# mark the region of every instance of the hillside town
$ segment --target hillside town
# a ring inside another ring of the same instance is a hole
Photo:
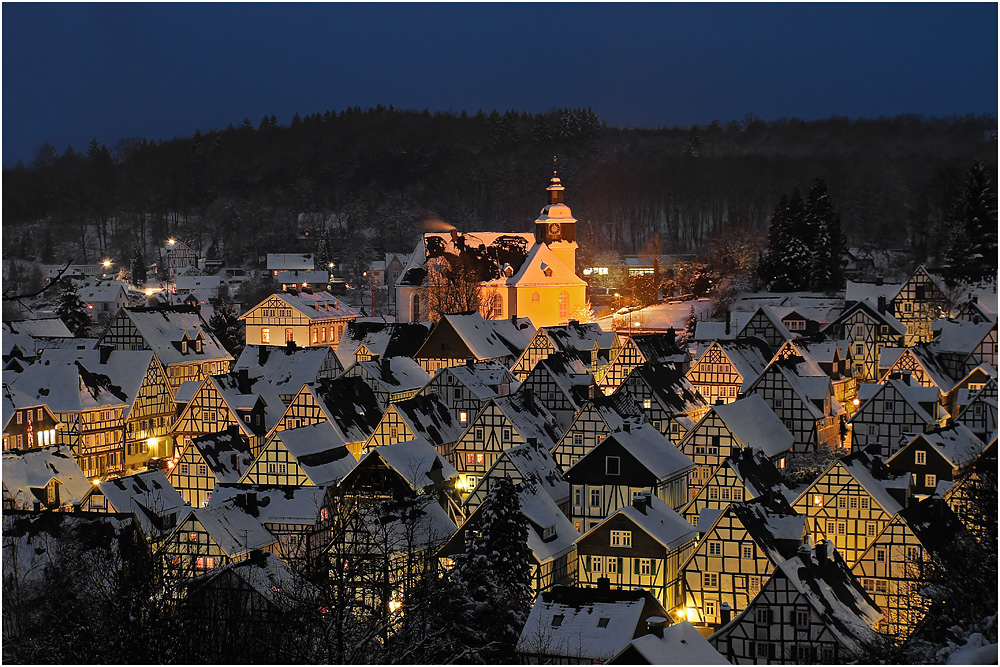
[[[157,261],[123,277],[119,260],[42,266],[45,287],[33,294],[4,295],[31,314],[3,322],[3,631],[5,661],[89,661],[59,652],[61,642],[104,646],[93,661],[234,662],[633,664],[839,664],[898,660],[904,645],[918,661],[996,653],[997,281],[959,281],[921,264],[895,282],[885,253],[835,247],[829,274],[794,275],[790,258],[770,256],[771,292],[691,285],[692,256],[653,252],[599,263],[590,252],[583,261],[570,197],[556,171],[537,199],[542,211],[515,233],[425,228],[415,244],[359,266],[346,259],[317,264],[309,218],[298,220],[298,245],[265,257],[262,268],[219,265],[179,237],[164,238]],[[55,611],[101,616],[88,624]]]

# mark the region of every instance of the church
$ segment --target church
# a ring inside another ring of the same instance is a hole
[[[536,220],[533,233],[461,232],[431,232],[423,234],[407,264],[407,268],[396,284],[397,322],[416,322],[435,318],[442,312],[459,312],[478,308],[486,319],[522,318],[529,317],[535,327],[565,324],[571,319],[578,319],[586,303],[586,283],[575,274],[576,236],[576,220],[563,200],[564,188],[555,171],[548,188],[549,201]],[[453,278],[459,274],[478,288],[463,301],[463,280]]]

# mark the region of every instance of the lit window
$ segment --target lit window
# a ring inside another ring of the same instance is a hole
[[[937,483],[937,479],[935,474],[927,474],[925,477],[925,486],[931,488],[936,487]]]
[[[709,542],[709,556],[722,556],[722,543],[713,541],[714,542]]]
[[[703,588],[718,588],[718,573],[712,572],[703,572]]]
[[[192,532],[188,533],[188,541],[191,542],[196,542],[198,539],[198,533],[196,532]]]
[[[631,531],[612,530],[610,533],[610,545],[618,547],[631,547]]]
[[[915,454],[915,463],[918,465],[926,465],[926,451],[917,451]]]
[[[261,329],[261,339],[262,343],[266,344],[270,344],[270,329],[265,327]]]
[[[467,423],[467,412],[462,410],[459,414],[459,420],[461,424],[463,424]]]
[[[643,402],[643,408],[646,409],[651,409],[651,399],[644,399]]]
[[[823,506],[823,502],[822,495],[813,495],[813,505],[816,507],[821,507]]]

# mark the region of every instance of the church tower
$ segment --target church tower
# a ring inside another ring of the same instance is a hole
[[[561,261],[575,273],[575,254],[578,247],[576,240],[576,219],[572,217],[571,209],[563,203],[563,194],[564,190],[554,165],[553,176],[547,189],[549,196],[549,202],[542,210],[535,222],[535,242],[546,244]]]

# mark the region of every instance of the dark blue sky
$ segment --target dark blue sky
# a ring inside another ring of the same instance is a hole
[[[494,108],[543,111],[556,107],[592,107],[603,121],[623,126],[664,126],[736,120],[751,112],[762,118],[873,117],[903,113],[931,115],[997,114],[997,4],[832,4],[187,4],[26,4],[3,2],[3,166],[28,161],[46,139],[62,151],[70,144],[82,151],[93,136],[112,147],[122,137],[170,138],[274,115],[285,125],[295,112],[305,114],[357,105],[456,111]]]

